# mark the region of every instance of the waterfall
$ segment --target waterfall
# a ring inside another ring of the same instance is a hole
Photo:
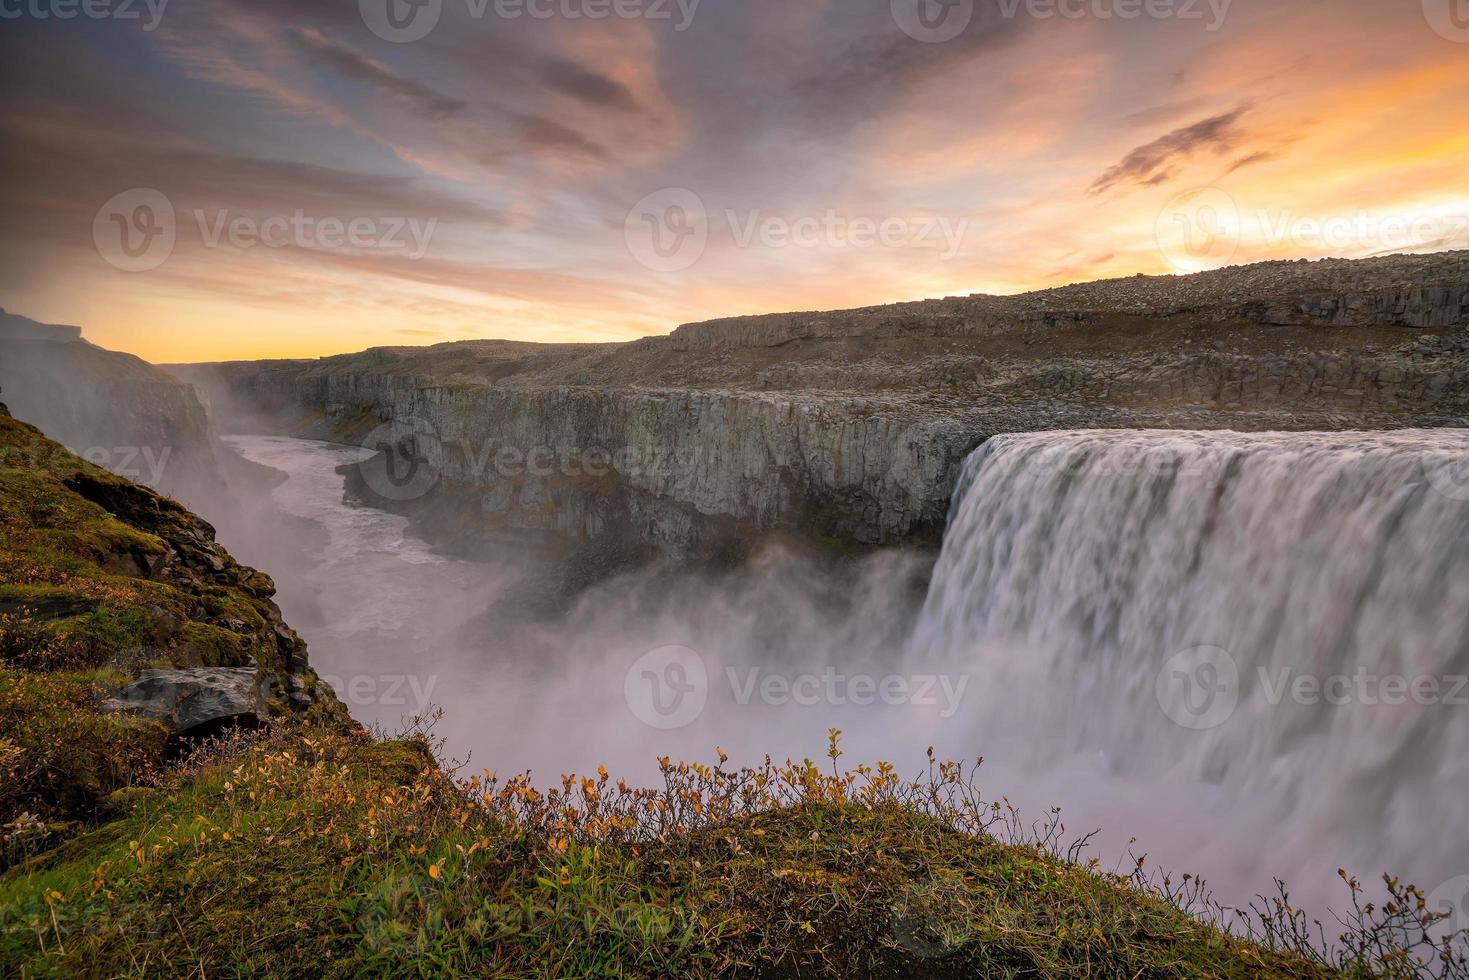
[[[1082,431],[998,436],[971,455],[955,495],[945,542],[909,654],[963,665],[982,694],[965,706],[980,744],[1004,746],[1033,771],[1081,757],[1098,774],[1213,787],[1294,832],[1289,838],[1330,869],[1359,860],[1368,875],[1390,870],[1446,878],[1469,873],[1469,536],[1469,430],[1421,430],[1383,433],[1281,433]]]

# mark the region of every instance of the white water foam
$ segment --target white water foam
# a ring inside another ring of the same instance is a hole
[[[1389,870],[1427,885],[1469,872],[1469,497],[1469,431],[1454,430],[1359,434],[1249,434],[1190,432],[1054,432],[996,437],[971,456],[955,497],[944,548],[909,654],[971,664],[978,694],[970,706],[974,740],[1046,786],[1049,772],[1065,772],[1084,816],[1095,787],[1134,782],[1211,799],[1229,815],[1227,851],[1236,854],[1231,892],[1274,872],[1315,880],[1342,865],[1371,875]],[[1139,817],[1154,803],[1147,791],[1133,802]]]

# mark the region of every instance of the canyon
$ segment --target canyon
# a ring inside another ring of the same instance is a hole
[[[273,722],[304,727],[288,758],[332,755],[330,792],[358,799],[357,773],[387,772],[371,798],[439,778],[425,746],[496,772],[589,772],[604,763],[652,786],[664,772],[651,763],[700,744],[741,763],[818,747],[828,735],[859,759],[984,758],[984,778],[1018,814],[1066,814],[1086,835],[1071,854],[1120,868],[1142,846],[1151,866],[1208,873],[1222,901],[1239,904],[1278,876],[1311,908],[1341,909],[1336,868],[1424,883],[1426,908],[1459,901],[1463,862],[1463,692],[1469,513],[1469,255],[1446,253],[1355,262],[1271,263],[1185,277],[1139,277],[1009,297],[980,296],[860,310],[723,319],[620,345],[538,345],[489,340],[299,360],[157,367],[91,345],[76,331],[7,317],[0,339],[0,383],[18,418],[58,427],[78,447],[112,444],[170,462],[155,475],[220,530],[159,497],[92,468],[17,421],[0,453],[11,530],[10,661],[26,670],[49,631],[84,647],[85,699],[55,706],[55,719],[143,738],[162,765],[194,738]],[[195,819],[189,796],[146,795],[77,767],[84,787],[43,812],[68,821],[31,829],[46,847],[92,822],[123,821],[127,840],[163,806]],[[436,741],[372,742],[345,717],[378,733],[410,732],[439,709]],[[97,542],[47,522],[72,512],[88,517]],[[1338,681],[1432,692],[1412,704]],[[151,597],[163,585],[185,596],[159,613]],[[38,583],[34,555],[58,565]]]
[[[1469,414],[1469,252],[1348,260],[1272,262],[1186,276],[1133,277],[1010,296],[971,296],[837,312],[741,317],[682,326],[669,335],[616,344],[534,344],[491,340],[380,349],[319,359],[168,366],[198,389],[216,419],[238,431],[306,436],[388,451],[376,479],[368,467],[352,489],[373,504],[407,513],[436,540],[463,541],[501,534],[552,532],[611,565],[658,556],[706,558],[740,554],[762,533],[786,533],[842,550],[939,541],[964,458],[994,434],[1077,428],[1161,428],[1307,431],[1462,426]],[[418,467],[400,482],[392,467]]]

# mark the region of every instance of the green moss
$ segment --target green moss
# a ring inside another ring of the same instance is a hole
[[[182,647],[188,652],[175,658],[176,662],[187,657],[187,666],[230,667],[245,666],[248,662],[248,643],[243,637],[229,630],[208,623],[188,622],[181,631]]]

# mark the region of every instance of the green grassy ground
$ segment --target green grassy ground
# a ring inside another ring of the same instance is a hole
[[[1223,935],[1155,897],[1028,849],[953,831],[932,817],[892,800],[810,802],[754,811],[658,839],[596,843],[579,829],[563,838],[539,821],[518,820],[447,781],[421,743],[285,735],[204,763],[126,801],[124,815],[28,862],[0,880],[0,960],[32,974],[250,973],[268,975],[496,975],[556,977],[708,975],[813,976],[1320,976],[1323,968]]]

